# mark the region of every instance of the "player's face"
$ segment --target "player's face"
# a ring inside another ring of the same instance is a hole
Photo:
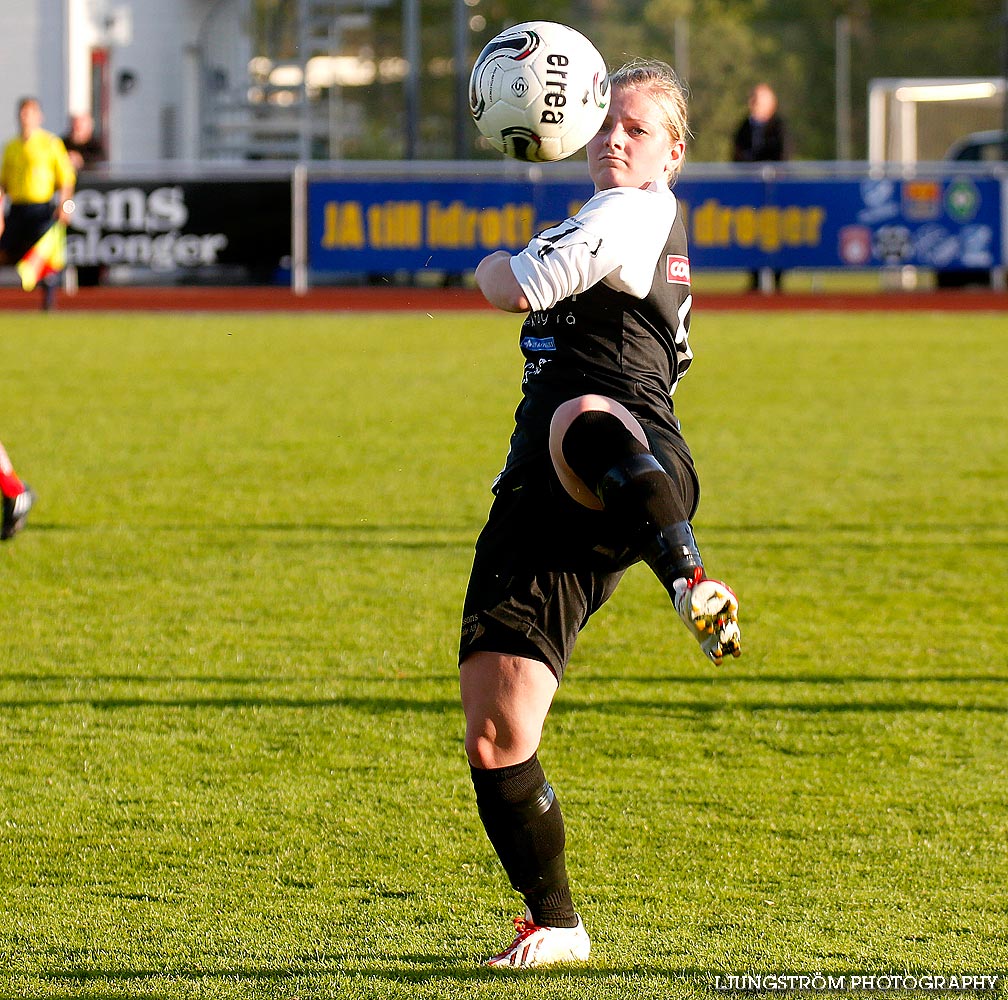
[[[672,143],[664,124],[665,116],[660,106],[646,90],[622,88],[612,90],[610,106],[600,130],[587,146],[589,172],[597,191],[620,187],[645,187],[653,181],[668,185],[684,152],[685,142]]]
[[[18,114],[21,131],[23,135],[29,135],[41,126],[42,120],[42,113],[40,105],[37,102],[29,100],[19,107]]]

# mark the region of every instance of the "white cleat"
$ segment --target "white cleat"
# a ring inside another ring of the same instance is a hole
[[[29,513],[35,503],[36,495],[26,483],[24,489],[17,497],[2,497],[2,526],[0,526],[0,540],[9,540],[23,528]]]
[[[693,578],[680,578],[674,582],[674,605],[685,625],[698,641],[703,651],[715,664],[720,665],[726,652],[735,657],[741,656],[740,631],[737,619],[738,611],[738,601],[731,589],[722,582],[705,578],[698,569]]]
[[[581,962],[588,959],[590,952],[590,941],[579,915],[577,925],[573,928],[538,926],[527,916],[514,918],[516,937],[510,946],[487,961],[486,966],[497,969],[521,969],[547,966],[560,963]]]

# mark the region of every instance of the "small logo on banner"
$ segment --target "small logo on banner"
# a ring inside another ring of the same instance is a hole
[[[670,255],[667,256],[666,269],[666,279],[668,283],[674,283],[690,285],[690,266],[688,257],[680,255]]]
[[[930,220],[937,219],[941,213],[941,183],[932,181],[915,180],[903,183],[903,206],[906,217],[913,220]]]
[[[856,266],[870,263],[872,244],[872,235],[870,227],[858,225],[849,225],[841,228],[838,235],[839,243],[839,252],[841,260],[844,264]]]
[[[946,209],[950,217],[957,222],[967,222],[972,220],[976,215],[981,203],[980,193],[976,186],[970,178],[958,178],[949,184],[945,194]]]

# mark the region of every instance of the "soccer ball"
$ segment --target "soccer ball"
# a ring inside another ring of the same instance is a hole
[[[581,33],[565,25],[544,21],[529,21],[513,26],[494,37],[476,59],[470,79],[470,110],[477,127],[495,149],[516,159],[537,162],[563,159],[582,149],[599,130],[609,104],[609,82],[605,62],[592,43]]]

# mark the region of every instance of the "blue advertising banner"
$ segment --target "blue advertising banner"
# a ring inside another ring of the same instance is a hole
[[[993,178],[964,176],[939,178],[881,179],[681,180],[675,188],[687,223],[692,267],[713,269],[790,268],[867,268],[907,265],[948,270],[1002,266],[1001,185]],[[316,272],[384,272],[431,269],[452,274],[472,270],[486,252],[500,248],[515,250],[525,246],[534,233],[574,213],[592,193],[589,183],[485,179],[478,181],[329,181],[309,184],[309,267]]]
[[[1000,183],[990,178],[961,177],[938,179],[785,180],[764,184],[757,182],[684,182],[676,192],[686,206],[692,267],[723,269],[758,267],[861,268],[908,265],[946,270],[999,267],[1003,261]]]
[[[590,182],[580,185],[487,180],[483,181],[355,181],[310,183],[308,197],[309,264],[312,271],[384,271],[429,269],[451,272],[471,271],[486,253],[501,248],[519,250],[550,221],[560,221],[575,211],[592,193]]]

